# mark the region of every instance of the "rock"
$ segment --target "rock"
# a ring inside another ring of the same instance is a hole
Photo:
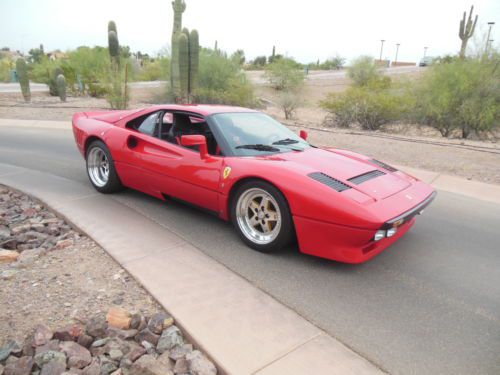
[[[185,358],[187,354],[188,354],[193,351],[193,346],[190,344],[185,344],[181,346],[176,346],[170,350],[169,355],[169,356],[172,360],[176,361],[182,358]]]
[[[68,247],[73,246],[73,240],[69,239],[64,239],[66,240],[61,240],[56,242],[55,248],[59,250],[64,249]]]
[[[112,373],[110,374],[113,375],[124,375],[123,371],[121,371],[123,370],[119,368],[119,369],[115,371]]]
[[[145,348],[147,354],[156,354],[156,353],[154,345],[146,341],[142,341],[141,344],[143,348]]]
[[[0,362],[4,361],[6,359],[10,356],[11,352],[11,350],[10,346],[6,345],[0,348]]]
[[[189,366],[187,361],[185,358],[181,358],[175,362],[175,365],[173,370],[174,374],[187,374],[189,371]]]
[[[79,344],[84,347],[89,348],[93,342],[93,340],[92,336],[85,334],[83,334],[79,336],[77,341],[78,343]]]
[[[40,375],[60,375],[65,372],[66,368],[66,363],[55,360],[53,360],[43,365],[41,369]]]
[[[30,249],[22,252],[19,256],[17,260],[16,266],[20,268],[24,268],[32,264],[38,259],[42,252],[38,249]]]
[[[59,351],[59,340],[50,340],[50,341],[45,344],[46,345],[39,346],[35,348],[35,353],[36,355],[41,354],[48,351]]]
[[[48,341],[52,339],[53,335],[52,331],[46,326],[42,324],[40,324],[35,327],[35,332],[34,332],[32,345],[34,346],[38,346],[45,345]]]
[[[130,328],[131,318],[130,314],[125,310],[117,307],[113,307],[109,309],[106,318],[109,326],[120,329],[125,329],[125,330]]]
[[[111,360],[116,361],[120,361],[123,356],[123,352],[121,350],[117,349],[111,349],[109,352],[109,356]]]
[[[164,330],[159,340],[156,348],[158,353],[162,353],[166,351],[171,349],[177,345],[181,346],[184,344],[184,340],[182,334],[178,328],[174,325]]]
[[[11,234],[14,236],[16,236],[22,233],[30,230],[30,224],[28,224],[22,223],[24,224],[19,224],[15,226],[11,227]]]
[[[136,329],[120,330],[122,329],[112,328],[108,328],[107,332],[107,336],[110,337],[116,337],[124,340],[132,338],[136,336],[138,332]]]
[[[87,366],[91,363],[92,359],[89,350],[75,342],[69,341],[62,341],[60,345],[61,350],[65,352],[68,358],[68,367],[75,367],[81,369]]]
[[[165,352],[158,357],[157,360],[167,366],[171,369],[173,369],[175,362],[171,359],[169,357],[169,353],[167,352]]]
[[[23,343],[16,340],[11,339],[7,341],[5,345],[6,346],[10,348],[10,353],[15,356],[19,356],[22,354],[23,348]]]
[[[18,272],[18,270],[12,269],[7,269],[9,270],[5,270],[0,273],[0,278],[3,280],[9,280],[13,278]]]
[[[0,243],[0,248],[12,250],[15,250],[17,247],[18,242],[16,238],[13,238],[11,237]]]
[[[124,369],[127,370],[132,366],[133,362],[128,359],[124,357],[120,362],[120,363],[119,367]]]
[[[31,225],[31,229],[38,232],[42,233],[45,232],[46,228],[44,224],[38,223],[34,223],[32,224]]]
[[[125,355],[125,358],[131,361],[132,362],[134,362],[139,358],[145,354],[146,354],[146,349],[142,346],[137,346],[133,348]]]
[[[92,362],[89,366],[85,367],[82,371],[82,375],[100,375],[101,373],[101,368],[99,360],[97,358],[93,358]]]
[[[169,315],[165,313],[155,313],[150,319],[148,323],[148,327],[150,331],[156,334],[161,334],[164,329],[172,325],[174,322],[173,318]]]
[[[1,363],[0,365],[0,375],[3,375],[4,373],[4,367]]]
[[[217,371],[213,363],[206,358],[200,351],[194,350],[186,356],[186,360],[187,360],[190,372],[194,375],[216,375]]]
[[[145,355],[141,357],[134,363],[132,365],[129,372],[129,375],[174,375],[170,367],[161,362],[157,360],[151,355]]]
[[[4,249],[0,249],[0,263],[11,263],[17,261],[19,254],[17,251]]]
[[[131,316],[131,321],[130,328],[132,329],[136,329],[139,331],[143,330],[147,326],[146,319],[142,314],[136,313]]]
[[[100,370],[100,374],[103,375],[108,375],[117,370],[118,367],[115,363],[105,356],[101,355],[100,357],[99,355]]]
[[[144,341],[151,343],[155,347],[158,343],[160,336],[155,334],[152,332],[147,328],[146,328],[141,331],[135,336],[135,340],[140,343]]]
[[[84,331],[82,326],[77,324],[73,324],[75,325],[69,325],[62,328],[58,329],[54,332],[53,338],[62,341],[76,341],[82,334],[83,336],[83,331]]]
[[[4,375],[30,375],[34,365],[34,361],[32,357],[24,356],[14,362],[6,364],[4,371]]]
[[[49,350],[44,352],[36,354],[34,358],[34,360],[37,366],[41,368],[44,365],[50,362],[56,361],[59,362],[66,364],[66,355],[62,352],[53,350]]]
[[[105,337],[107,326],[106,320],[101,316],[96,316],[89,319],[89,320],[86,325],[86,333],[91,336],[95,338]]]
[[[10,237],[11,233],[10,229],[6,226],[4,225],[0,225],[0,240],[4,240]]]

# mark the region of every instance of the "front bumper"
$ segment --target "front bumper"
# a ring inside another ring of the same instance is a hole
[[[437,192],[432,192],[428,197],[412,208],[387,221],[381,225],[380,229],[398,228],[397,232],[391,237],[387,237],[375,242],[374,237],[376,229],[364,229],[331,223],[298,216],[293,217],[299,245],[301,252],[312,255],[341,262],[354,264],[366,262],[380,253],[399,239],[412,227],[416,220],[415,216],[422,212],[435,198]]]

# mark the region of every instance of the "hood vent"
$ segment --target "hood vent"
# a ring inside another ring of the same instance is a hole
[[[397,170],[397,169],[389,165],[377,160],[373,159],[372,158],[369,162],[378,166],[391,172],[396,172]]]
[[[350,189],[351,187],[338,180],[323,173],[319,172],[316,172],[308,174],[308,176],[317,181],[321,183],[330,187],[339,192]]]
[[[367,181],[383,175],[385,175],[385,173],[379,170],[373,170],[375,171],[368,172],[358,176],[348,179],[348,181],[353,183],[354,184],[359,185]]]

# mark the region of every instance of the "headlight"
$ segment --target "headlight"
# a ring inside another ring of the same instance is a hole
[[[397,229],[398,228],[389,228],[391,229],[387,230],[387,234],[385,235],[388,237],[392,237],[395,233],[396,235]]]
[[[378,241],[386,237],[386,231],[384,230],[378,230],[375,235],[374,238],[375,241]]]

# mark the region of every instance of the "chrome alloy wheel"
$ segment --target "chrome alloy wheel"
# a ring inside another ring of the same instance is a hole
[[[256,188],[252,188],[245,191],[239,198],[236,205],[236,215],[238,226],[245,236],[247,238],[255,244],[264,245],[271,243],[279,235],[282,222],[279,206],[274,197],[264,190]]]
[[[90,151],[88,155],[87,162],[87,167],[89,176],[94,185],[101,187],[105,186],[107,184],[109,177],[109,162],[105,152],[99,147],[93,147]]]

